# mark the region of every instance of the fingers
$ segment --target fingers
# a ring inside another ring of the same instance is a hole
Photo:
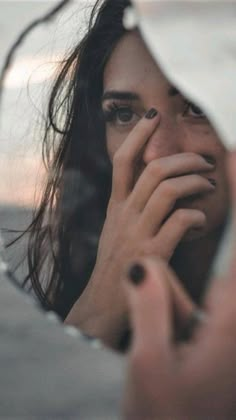
[[[176,295],[176,306],[181,306],[182,315],[187,316],[192,307],[187,297],[181,288],[177,283],[175,285],[176,277],[163,261],[149,258],[142,261],[145,272],[145,279],[142,268],[133,268],[130,273],[133,283],[126,284],[126,291],[130,308],[133,331],[133,341],[129,356],[128,373],[128,384],[125,395],[125,411],[127,419],[152,419],[172,417],[166,413],[170,414],[171,410],[163,411],[162,406],[163,402],[168,404],[169,400],[166,395],[173,396],[173,377],[180,387],[178,379],[179,372],[176,368],[176,356],[180,356],[175,352],[180,346],[173,348],[172,338],[173,334],[172,329],[172,303],[173,294]]]
[[[169,261],[173,255],[177,246],[184,236],[192,229],[198,230],[203,228],[206,222],[206,216],[202,211],[193,209],[178,209],[170,216],[160,229],[157,235],[153,238],[152,243],[152,248],[157,250],[158,254],[167,261]]]
[[[158,232],[162,224],[176,204],[176,201],[186,197],[191,197],[195,195],[213,192],[216,188],[206,179],[199,175],[189,175],[180,177],[168,179],[162,182],[160,186],[155,191],[144,209],[140,218],[140,229],[151,236]]]
[[[129,198],[130,203],[137,211],[141,211],[145,206],[147,202],[155,190],[163,180],[170,178],[175,178],[179,176],[184,175],[204,172],[208,172],[214,169],[214,165],[210,163],[203,157],[194,153],[180,153],[178,154],[154,160],[148,165],[138,180]]]
[[[116,153],[113,160],[113,170],[112,193],[112,198],[119,201],[125,199],[130,192],[133,186],[135,165],[139,154],[146,143],[154,131],[161,118],[155,109],[151,109],[146,115],[135,127],[121,146]]]
[[[151,259],[142,260],[142,266],[138,265],[132,267],[129,273],[130,281],[125,286],[130,311],[131,325],[133,333],[132,353],[136,355],[141,354],[145,354],[149,360],[161,360],[166,361],[170,356],[171,352],[172,324],[172,314],[170,292],[168,277],[168,273],[165,264],[161,261],[155,261]]]
[[[192,314],[198,310],[197,306],[192,300],[183,287],[177,277],[175,273],[168,267],[167,275],[170,287],[174,310],[174,319],[179,329],[184,329],[189,322],[192,316]]]

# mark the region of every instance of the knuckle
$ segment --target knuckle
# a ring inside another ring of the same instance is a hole
[[[163,193],[167,197],[170,199],[175,199],[177,193],[176,186],[176,182],[175,184],[174,180],[168,179],[166,180],[165,180],[161,183],[160,188]]]

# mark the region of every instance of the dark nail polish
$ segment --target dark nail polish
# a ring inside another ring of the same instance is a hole
[[[215,188],[216,186],[216,181],[214,179],[208,178],[208,180],[212,186],[213,185]]]
[[[212,165],[216,165],[214,164],[216,163],[214,158],[210,156],[206,155],[203,156],[203,157],[206,161],[208,163]]]
[[[139,285],[145,280],[145,271],[144,267],[140,264],[135,264],[129,269],[128,273],[128,277],[129,279],[133,284],[134,285],[138,286]]]
[[[154,108],[151,109],[146,113],[145,118],[148,119],[152,119],[158,115],[158,111]]]

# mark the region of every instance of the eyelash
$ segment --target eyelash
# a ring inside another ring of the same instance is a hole
[[[136,114],[137,120],[143,117],[136,112],[134,111],[130,105],[124,105],[113,103],[109,105],[108,109],[104,109],[103,112],[105,122],[108,123],[116,124],[120,126],[128,126],[134,123],[133,118]],[[187,100],[184,100],[184,110],[182,114],[183,117],[189,117],[197,119],[206,119],[206,117],[200,108],[194,104],[194,103]],[[118,113],[122,111],[125,111],[131,114],[132,114],[132,118],[130,121],[124,122],[118,120]],[[191,107],[195,109],[196,113],[199,112],[199,115],[188,115],[188,111],[189,111]]]
[[[201,108],[196,105],[192,102],[191,101],[185,100],[185,106],[183,114],[184,118],[186,116],[188,116],[187,113],[189,111],[190,107],[195,108],[196,112],[200,111],[198,112],[201,114],[197,116],[191,116],[192,118],[201,119],[206,119],[206,117],[202,110],[201,109]]]
[[[109,105],[108,109],[103,110],[104,118],[105,122],[108,123],[117,124],[121,126],[125,126],[130,125],[133,123],[133,117],[136,116],[137,120],[143,117],[136,112],[134,111],[130,105],[119,105],[115,103],[113,103]],[[118,120],[118,113],[122,111],[125,111],[131,114],[132,114],[132,118],[130,121],[124,122]]]

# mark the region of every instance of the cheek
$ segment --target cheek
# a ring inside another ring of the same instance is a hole
[[[224,159],[225,161],[226,150],[214,130],[208,125],[204,126],[196,124],[197,125],[186,126],[184,129],[184,149],[194,153],[210,155],[215,158],[215,159],[220,166],[223,165]]]

